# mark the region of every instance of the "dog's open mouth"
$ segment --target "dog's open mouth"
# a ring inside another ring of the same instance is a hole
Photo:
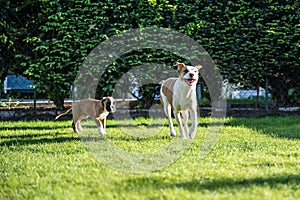
[[[185,81],[189,86],[193,86],[191,85],[197,80],[195,79],[185,79]]]

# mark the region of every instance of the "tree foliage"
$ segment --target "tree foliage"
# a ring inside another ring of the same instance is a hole
[[[34,1],[27,0],[25,1],[1,1],[0,37],[1,41],[1,78],[5,77],[7,73],[23,74],[34,81],[55,102],[58,107],[62,107],[63,99],[70,95],[70,87],[74,81],[77,71],[88,54],[95,46],[110,37],[129,29],[154,26],[174,29],[191,37],[204,47],[216,62],[221,74],[232,83],[242,83],[246,86],[255,88],[264,84],[267,76],[274,96],[278,101],[287,100],[290,93],[299,87],[300,78],[299,61],[299,35],[300,29],[299,2],[290,0],[285,1],[271,0],[247,1],[230,1],[220,0],[216,1],[188,0],[159,1],[155,0],[102,1],[84,0],[67,1],[55,0]],[[165,52],[154,50],[147,50],[138,52],[132,52],[111,64],[108,71],[101,81],[101,91],[100,96],[110,95],[113,89],[112,85],[121,75],[136,65],[147,62],[160,63],[171,65],[180,58]]]

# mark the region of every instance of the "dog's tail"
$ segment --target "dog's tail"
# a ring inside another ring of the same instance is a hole
[[[72,110],[72,107],[65,112],[57,116],[55,119],[56,120],[62,116],[68,113]]]

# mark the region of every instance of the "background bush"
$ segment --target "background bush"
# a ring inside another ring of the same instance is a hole
[[[299,36],[300,28],[299,5],[298,1],[261,0],[257,1],[229,1],[225,0],[209,1],[195,0],[191,1],[183,0],[162,1],[154,0],[99,1],[85,0],[66,1],[52,0],[48,1],[44,0],[36,2],[30,0],[20,1],[8,1],[0,0],[1,9],[0,34],[1,46],[0,50],[1,68],[0,75],[2,84],[6,74],[21,74],[34,81],[59,108],[63,108],[63,99],[70,96],[70,87],[73,83],[77,72],[83,61],[92,49],[100,43],[110,37],[129,29],[153,26],[173,29],[191,37],[204,47],[214,60],[222,75],[232,83],[241,83],[247,88],[257,88],[265,85],[266,76],[268,77],[272,95],[275,101],[280,102],[290,101],[299,103],[299,85],[300,81],[299,58]],[[112,63],[102,82],[100,97],[112,94],[114,81],[131,68],[146,61],[171,65],[180,58],[163,52],[146,50],[136,53],[127,54],[125,58]],[[202,81],[203,88],[206,84]]]

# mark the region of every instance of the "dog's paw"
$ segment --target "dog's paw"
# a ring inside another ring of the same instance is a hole
[[[195,132],[191,132],[193,133],[189,133],[189,137],[190,139],[194,139],[195,135]]]
[[[182,134],[181,139],[185,140],[189,139],[184,135],[183,136]]]
[[[105,135],[106,134],[106,130],[101,127],[98,127],[98,130],[101,135]]]
[[[176,136],[176,132],[175,131],[171,131],[170,134],[171,137],[175,137]]]

